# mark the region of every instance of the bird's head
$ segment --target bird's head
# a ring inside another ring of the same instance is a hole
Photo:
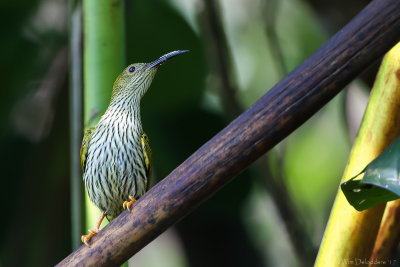
[[[183,53],[189,52],[188,50],[179,50],[168,53],[162,56],[158,59],[152,62],[148,63],[136,63],[132,64],[125,68],[123,72],[119,75],[114,84],[111,99],[115,99],[116,97],[120,97],[124,98],[129,96],[133,96],[141,98],[147,91],[159,67],[167,61],[172,58]]]

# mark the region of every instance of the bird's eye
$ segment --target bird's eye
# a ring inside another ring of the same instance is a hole
[[[135,67],[133,66],[132,65],[129,69],[129,72],[132,73],[135,71]]]

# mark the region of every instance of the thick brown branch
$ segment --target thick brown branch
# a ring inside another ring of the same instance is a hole
[[[202,147],[134,204],[132,213],[124,212],[91,240],[92,248],[82,246],[62,261],[58,266],[112,266],[121,264],[173,224],[181,219],[233,178],[237,174],[302,124],[323,106],[368,65],[381,56],[400,39],[400,1],[396,0],[379,1],[375,0],[307,60],[274,87],[248,110],[242,114]]]

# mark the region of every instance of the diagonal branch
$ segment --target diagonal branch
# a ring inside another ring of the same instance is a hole
[[[400,1],[396,0],[379,1],[375,0],[307,60],[275,86],[249,109],[243,113],[203,146],[135,203],[132,212],[124,212],[93,238],[91,248],[82,246],[62,261],[58,266],[109,266],[121,264],[137,252],[169,227],[181,219],[228,182],[241,171],[297,128],[322,107],[366,67],[392,47],[400,38]]]

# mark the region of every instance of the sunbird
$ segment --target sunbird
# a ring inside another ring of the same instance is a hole
[[[131,64],[123,70],[114,83],[110,103],[107,109],[95,127],[89,128],[84,135],[80,152],[84,183],[90,199],[102,212],[101,216],[94,229],[89,230],[89,234],[81,237],[82,242],[89,246],[89,240],[98,233],[101,223],[105,216],[112,219],[119,215],[125,208],[130,209],[134,202],[144,194],[150,188],[152,157],[148,137],[143,131],[140,114],[140,101],[149,88],[158,68],[173,57],[188,52],[188,50],[177,50],[164,55],[152,62]]]

